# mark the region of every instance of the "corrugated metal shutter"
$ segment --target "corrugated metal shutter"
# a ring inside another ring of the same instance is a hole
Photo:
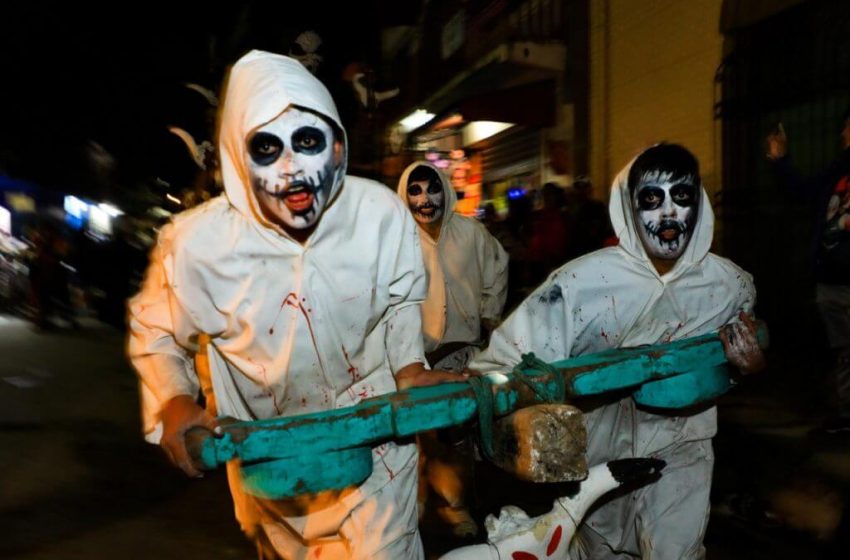
[[[490,182],[513,176],[539,172],[541,162],[542,133],[540,129],[528,129],[520,127],[514,127],[494,137],[482,151],[482,173],[484,182]]]

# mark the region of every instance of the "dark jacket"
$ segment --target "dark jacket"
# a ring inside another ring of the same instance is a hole
[[[837,157],[823,173],[809,178],[802,178],[793,165],[789,156],[774,161],[774,168],[779,182],[796,195],[809,200],[813,205],[815,229],[811,248],[815,277],[819,283],[841,285],[850,285],[850,147]]]

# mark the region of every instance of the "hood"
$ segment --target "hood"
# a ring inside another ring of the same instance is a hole
[[[655,269],[646,253],[636,228],[633,215],[628,184],[629,172],[637,156],[619,172],[612,184],[609,206],[609,212],[614,231],[619,240],[619,247],[631,256],[645,264],[654,273]],[[676,276],[702,260],[709,252],[713,238],[714,216],[708,196],[703,187],[700,187],[700,209],[692,239],[672,270],[668,273],[667,277]]]
[[[429,162],[420,161],[412,163],[404,170],[398,183],[397,192],[399,196],[407,207],[407,186],[408,178],[413,170],[420,166],[424,166],[429,167],[436,172],[442,183],[445,203],[444,210],[441,220],[441,227],[446,225],[453,215],[457,202],[457,195],[448,178],[444,172]]]
[[[334,201],[342,186],[347,160],[347,140],[334,102],[326,87],[297,60],[285,56],[254,50],[239,59],[230,70],[220,116],[218,145],[221,162],[222,179],[227,198],[236,209],[266,226],[271,226],[260,210],[250,183],[247,160],[249,156],[245,140],[251,131],[273,120],[291,105],[318,113],[328,119],[343,135],[344,152],[342,162],[338,169],[325,209]]]

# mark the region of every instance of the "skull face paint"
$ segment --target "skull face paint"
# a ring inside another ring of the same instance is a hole
[[[420,180],[409,181],[407,189],[407,201],[410,208],[416,221],[422,224],[428,224],[436,222],[441,219],[444,211],[444,199],[445,197],[442,186],[439,181],[424,179]]]
[[[691,175],[674,177],[673,173],[662,170],[653,170],[642,175],[632,195],[632,203],[636,225],[641,240],[649,256],[662,259],[677,259],[682,255],[692,237],[698,212],[700,190],[697,179]]]
[[[332,126],[317,114],[291,107],[270,122],[256,129],[247,139],[248,163],[252,186],[259,205],[265,217],[286,228],[305,229],[314,225],[318,220],[328,199],[335,175],[334,134]]]

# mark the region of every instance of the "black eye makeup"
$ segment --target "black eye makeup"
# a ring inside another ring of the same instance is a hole
[[[327,141],[325,135],[320,129],[309,126],[298,128],[292,135],[292,147],[294,151],[310,155],[317,154],[323,151],[327,145]]]
[[[670,195],[674,203],[680,206],[687,207],[694,206],[697,202],[697,190],[695,185],[688,183],[679,183],[670,188]]]
[[[249,141],[248,149],[250,157],[257,165],[266,166],[275,162],[280,156],[283,150],[283,143],[281,139],[272,134],[264,132],[258,132],[251,137]]]
[[[407,191],[408,195],[413,196],[418,196],[422,194],[422,187],[419,185],[414,184],[409,186]]]
[[[665,193],[663,189],[653,186],[648,186],[640,189],[637,194],[637,202],[639,209],[646,211],[658,209],[663,204],[665,197]]]
[[[436,182],[430,182],[428,188],[427,192],[430,194],[437,194],[442,192],[442,188],[441,185]]]

